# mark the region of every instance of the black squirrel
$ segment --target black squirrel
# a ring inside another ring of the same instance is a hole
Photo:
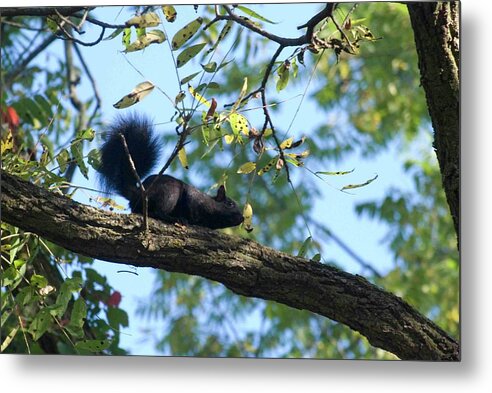
[[[115,192],[128,200],[132,212],[142,214],[142,196],[138,183],[132,170],[120,134],[124,136],[137,173],[142,180],[153,168],[157,162],[160,155],[162,145],[154,134],[153,125],[149,118],[135,114],[124,117],[119,117],[109,126],[105,142],[100,149],[101,157],[101,165],[98,170],[100,175],[100,183],[106,191]],[[142,182],[145,189],[151,186],[148,196],[148,215],[159,220],[169,223],[178,223],[202,226],[213,229],[233,227],[243,223],[243,215],[234,201],[226,196],[224,186],[220,186],[215,197],[210,196],[187,184],[180,180],[168,175],[150,175]]]

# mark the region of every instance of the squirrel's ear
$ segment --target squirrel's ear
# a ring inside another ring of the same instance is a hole
[[[225,200],[226,198],[226,194],[225,189],[223,185],[222,185],[218,188],[217,195],[215,198],[215,199],[217,202],[221,202]]]

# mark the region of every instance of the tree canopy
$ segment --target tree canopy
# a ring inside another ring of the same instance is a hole
[[[269,5],[290,16],[299,11],[300,25],[293,26],[291,18],[275,19],[266,7],[247,5],[34,8],[1,10],[2,82],[2,290],[1,351],[10,353],[131,354],[121,343],[121,335],[133,316],[120,306],[121,294],[95,266],[94,259],[129,265],[125,270],[130,278],[141,267],[157,268],[149,299],[140,299],[137,315],[150,321],[146,332],[159,354],[196,356],[283,357],[459,360],[459,4],[451,3],[336,3],[314,4],[301,13],[295,5]],[[116,111],[145,111],[151,113],[169,152],[162,160],[161,168],[205,190],[223,186],[244,205],[245,223],[239,228],[218,231],[162,223],[137,215],[123,214],[126,202],[101,193],[95,180],[99,161],[98,149],[107,127],[111,103]],[[391,266],[365,258],[362,239],[341,237],[329,217],[344,219],[344,212],[334,212],[338,198],[353,198],[357,219],[381,222],[387,231],[383,242],[391,254]],[[389,177],[377,159],[392,149],[400,152],[401,162],[393,162],[409,180],[407,186]],[[344,251],[359,269],[351,275],[333,253],[333,245]],[[370,168],[339,167],[352,162],[369,163]],[[379,190],[374,199],[359,198],[365,190]],[[126,66],[125,71],[114,71],[112,63]]]

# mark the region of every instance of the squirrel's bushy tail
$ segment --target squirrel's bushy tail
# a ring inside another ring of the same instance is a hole
[[[100,177],[100,182],[104,190],[117,193],[130,200],[138,189],[137,182],[130,165],[120,134],[124,136],[131,156],[138,174],[142,182],[155,165],[159,157],[161,147],[158,140],[153,134],[153,125],[149,118],[133,114],[124,117],[120,116],[110,125],[107,133],[106,140],[100,150],[101,156],[101,165],[99,169]]]

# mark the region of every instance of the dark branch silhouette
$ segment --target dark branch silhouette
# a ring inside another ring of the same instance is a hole
[[[276,301],[295,308],[308,310],[345,324],[364,335],[372,345],[385,349],[403,359],[460,360],[459,344],[435,324],[398,297],[379,288],[360,276],[347,273],[333,267],[280,252],[244,238],[234,237],[199,227],[185,227],[181,225],[167,225],[149,218],[149,231],[141,232],[141,216],[114,214],[80,204],[64,196],[60,196],[3,172],[1,176],[2,184],[2,220],[24,230],[33,232],[68,250],[102,260],[143,267],[152,267],[169,271],[201,276],[221,283],[237,294]]]

